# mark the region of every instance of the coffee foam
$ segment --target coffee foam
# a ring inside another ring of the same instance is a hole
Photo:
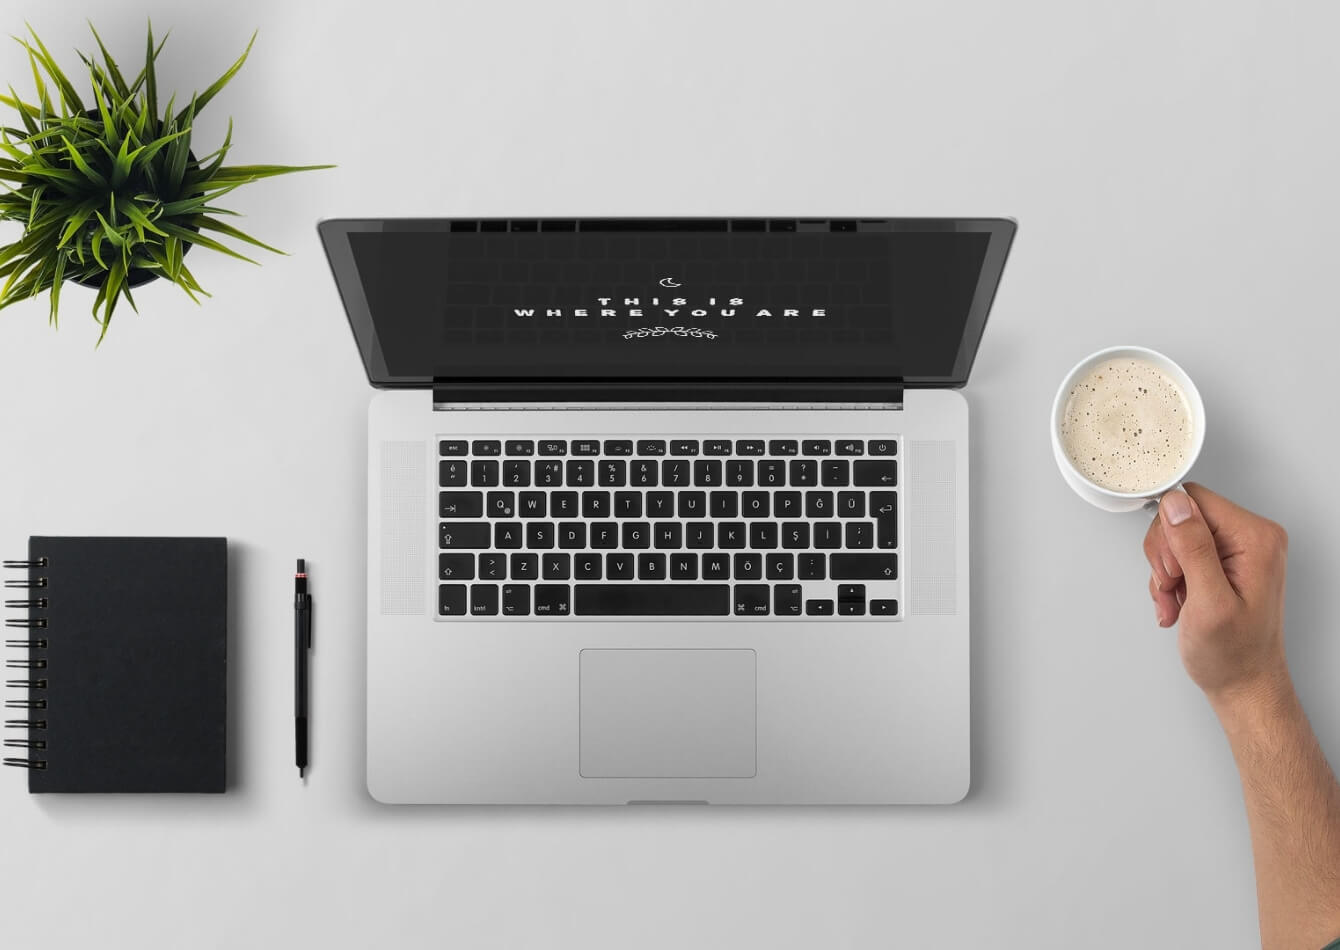
[[[1189,403],[1180,387],[1160,368],[1141,359],[1127,357],[1102,361],[1073,383],[1067,393],[1060,425],[1061,446],[1080,473],[1095,484],[1113,491],[1135,493],[1152,490],[1176,478],[1186,464],[1195,436]]]

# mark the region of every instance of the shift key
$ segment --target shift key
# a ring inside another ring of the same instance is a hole
[[[835,553],[830,556],[830,578],[837,580],[892,580],[897,578],[897,555],[893,553]]]
[[[452,522],[440,524],[439,535],[441,549],[488,549],[491,545],[491,524],[484,522],[469,522],[461,523]]]

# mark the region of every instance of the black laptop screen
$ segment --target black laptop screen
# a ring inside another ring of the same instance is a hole
[[[348,244],[375,339],[360,339],[373,383],[468,379],[731,379],[766,378],[950,380],[966,372],[965,335],[975,315],[972,350],[980,333],[982,276],[992,233],[988,230],[765,231],[731,230],[509,230],[479,230],[487,221],[416,231],[413,222],[385,222],[378,230],[350,230]]]

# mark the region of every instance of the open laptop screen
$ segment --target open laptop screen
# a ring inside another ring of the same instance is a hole
[[[426,385],[437,379],[897,379],[909,384],[953,385],[966,379],[1014,226],[1008,221],[784,221],[704,219],[639,220],[323,221],[322,231],[371,380],[380,385]]]

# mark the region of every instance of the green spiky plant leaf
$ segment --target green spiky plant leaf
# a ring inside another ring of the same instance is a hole
[[[97,288],[92,311],[103,339],[119,300],[136,307],[129,284],[134,277],[155,276],[172,281],[197,303],[205,292],[182,260],[186,249],[196,245],[253,262],[220,238],[283,254],[219,218],[233,213],[213,204],[219,197],[257,179],[333,166],[223,165],[233,140],[231,119],[221,147],[199,159],[191,149],[194,120],[243,65],[255,40],[220,78],[176,112],[171,97],[160,113],[155,61],[166,39],[156,45],[150,25],[142,70],[127,79],[93,28],[99,55],[79,53],[89,75],[93,95],[85,101],[30,26],[30,40],[14,37],[27,52],[35,88],[33,101],[22,100],[11,85],[0,101],[18,115],[16,124],[0,126],[0,181],[8,189],[0,195],[0,221],[20,222],[25,230],[16,242],[0,248],[0,308],[50,290],[50,322],[56,325],[62,282],[69,280]]]

